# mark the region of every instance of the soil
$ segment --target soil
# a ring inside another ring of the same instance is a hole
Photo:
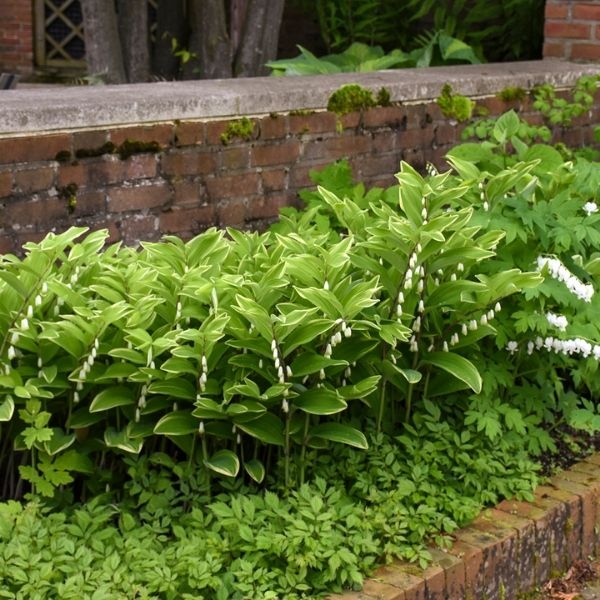
[[[547,453],[543,455],[538,459],[542,466],[541,475],[548,476],[559,470],[567,469],[575,463],[595,452],[600,451],[600,433],[592,434],[588,434],[579,430],[572,429],[566,425],[562,425],[552,432],[552,436],[557,447],[556,453]]]
[[[561,576],[548,581],[542,588],[523,597],[526,600],[600,600],[600,564],[597,562],[592,562],[585,560],[581,560],[574,563],[572,567],[565,573]]]

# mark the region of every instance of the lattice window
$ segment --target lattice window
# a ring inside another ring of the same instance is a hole
[[[83,30],[83,21],[80,0],[35,0],[36,38],[36,63],[40,67],[83,71],[85,67],[85,46]],[[158,0],[148,0],[150,31],[152,42],[154,42],[156,31],[156,17]]]

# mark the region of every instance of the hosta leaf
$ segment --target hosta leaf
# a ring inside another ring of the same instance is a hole
[[[309,436],[345,444],[365,450],[368,449],[368,443],[366,438],[363,433],[351,426],[339,423],[322,423],[311,428],[309,431]]]
[[[14,409],[15,407],[13,399],[9,394],[3,398],[5,399],[0,403],[0,422],[6,422],[11,420],[14,413]]]
[[[265,474],[265,468],[262,462],[257,459],[252,459],[244,463],[244,468],[250,477],[255,481],[260,484],[264,480]]]
[[[109,410],[118,407],[132,405],[136,402],[136,397],[132,388],[123,386],[112,386],[103,390],[97,394],[90,405],[89,410],[91,413]]]
[[[157,434],[173,436],[185,435],[193,433],[198,430],[199,421],[190,412],[184,411],[176,411],[163,416],[156,424],[154,428],[154,433]]]
[[[263,443],[284,446],[283,423],[276,415],[269,413],[265,414],[251,421],[242,423],[236,423],[236,427],[245,433],[260,440]]]
[[[59,428],[52,428],[53,433],[52,438],[43,445],[46,452],[50,455],[55,455],[65,450],[75,442],[75,433],[67,434]]]
[[[143,446],[143,438],[129,438],[125,430],[118,433],[114,428],[108,428],[104,434],[104,441],[107,447],[112,448],[117,448],[132,454],[139,454]]]
[[[196,397],[196,390],[190,382],[181,378],[169,379],[162,381],[154,381],[148,388],[148,392],[151,393],[171,396],[175,398],[190,400],[194,400]]]
[[[294,406],[309,414],[322,415],[330,415],[338,413],[346,409],[347,405],[346,401],[338,396],[334,391],[322,388],[312,389],[302,393],[293,400]]]
[[[476,393],[480,393],[482,386],[482,379],[476,367],[472,362],[460,355],[450,352],[433,352],[428,354],[423,358],[423,362],[441,368],[466,384]]]
[[[223,475],[230,477],[234,477],[238,474],[240,466],[240,461],[236,454],[229,450],[220,450],[213,455],[210,459],[204,460],[204,464],[211,470]]]

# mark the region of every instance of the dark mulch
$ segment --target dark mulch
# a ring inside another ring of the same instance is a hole
[[[581,560],[574,563],[572,567],[562,576],[551,580],[544,585],[540,591],[539,600],[574,600],[581,597],[581,593],[586,584],[597,579],[598,575],[597,569],[597,565],[586,560]]]
[[[558,450],[554,453],[546,453],[539,458],[542,468],[542,475],[548,476],[559,470],[567,469],[575,463],[595,452],[600,451],[600,433],[590,434],[574,429],[566,425],[561,425],[551,432]]]

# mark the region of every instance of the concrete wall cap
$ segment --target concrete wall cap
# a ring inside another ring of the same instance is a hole
[[[259,115],[303,109],[324,110],[331,93],[344,84],[357,83],[375,91],[382,87],[388,88],[392,101],[411,102],[428,101],[439,96],[442,86],[448,82],[457,92],[470,96],[490,96],[508,86],[518,86],[528,89],[537,84],[548,82],[560,88],[571,86],[581,75],[600,74],[600,65],[584,65],[555,60],[535,61],[380,71],[376,72],[296,77],[264,77],[243,79],[182,81],[114,86],[85,86],[6,90],[0,94],[0,134],[14,135],[86,128],[92,128],[182,120],[231,118],[246,115]]]

